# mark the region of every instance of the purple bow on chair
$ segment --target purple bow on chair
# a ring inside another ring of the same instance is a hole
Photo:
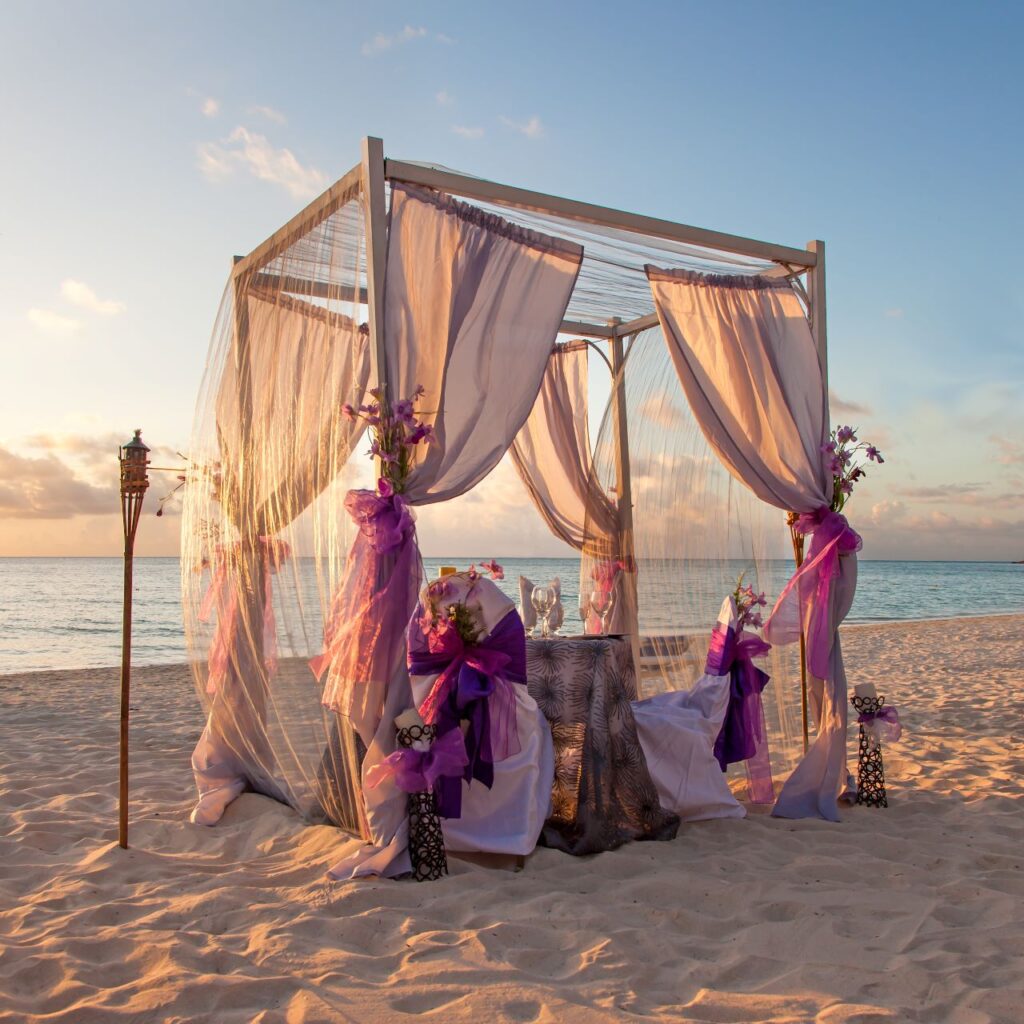
[[[469,721],[464,736],[467,759],[463,773],[464,780],[476,779],[489,788],[495,779],[493,766],[521,750],[516,723],[516,699],[513,683],[526,683],[525,633],[518,613],[512,610],[498,623],[489,635],[476,644],[466,645],[455,628],[419,637],[428,644],[427,650],[418,649],[414,642],[410,643],[408,666],[412,675],[439,674],[419,710],[425,722],[436,725],[440,738],[455,730],[461,735],[460,722]],[[445,818],[458,818],[461,813],[461,778],[443,777],[439,783],[439,813]]]
[[[882,742],[891,743],[899,740],[902,733],[902,728],[896,706],[885,705],[877,711],[860,713],[858,717],[858,723],[864,726],[872,745],[876,749],[880,747]]]
[[[705,670],[708,675],[730,675],[730,692],[728,706],[723,724],[714,745],[714,755],[724,773],[729,763],[746,762],[750,799],[756,803],[771,803],[775,797],[761,694],[770,679],[769,675],[753,664],[752,659],[768,653],[772,647],[756,635],[740,632],[738,637],[731,626],[724,630],[720,624],[713,631]]]
[[[468,760],[461,734],[457,729],[437,738],[428,749],[405,748],[397,750],[367,772],[365,782],[369,788],[374,788],[386,778],[393,778],[398,788],[407,793],[425,792],[432,789],[439,780],[445,777],[454,777],[460,780],[465,766]]]

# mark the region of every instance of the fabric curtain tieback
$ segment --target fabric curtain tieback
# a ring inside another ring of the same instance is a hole
[[[243,542],[227,546],[219,546],[215,549],[213,573],[197,617],[200,622],[208,622],[213,611],[217,608],[217,624],[208,655],[208,672],[206,690],[211,696],[217,693],[226,677],[231,653],[234,648],[238,624],[239,602],[237,582],[239,575],[236,568],[243,556]],[[278,659],[276,623],[272,597],[272,576],[290,556],[291,550],[285,541],[260,535],[258,542],[264,577],[262,646],[265,666],[269,674],[276,671]]]
[[[400,494],[383,496],[371,490],[357,489],[348,492],[343,505],[361,532],[357,542],[364,542],[376,557],[396,553],[396,565],[391,577],[395,584],[375,593],[376,573],[367,573],[362,582],[369,589],[360,602],[353,604],[351,596],[338,587],[324,630],[324,652],[309,661],[309,666],[318,681],[340,652],[341,648],[352,641],[352,623],[346,620],[350,607],[372,610],[378,621],[399,621],[405,613],[403,592],[401,586],[401,572],[408,573],[415,536],[415,521],[407,504]]]
[[[513,610],[499,622],[487,637],[474,644],[466,644],[454,628],[428,635],[428,651],[409,651],[408,668],[412,675],[439,674],[419,710],[425,722],[437,726],[439,738],[455,730],[461,735],[460,722],[469,721],[464,737],[467,760],[462,774],[466,782],[476,779],[489,788],[494,780],[494,765],[518,753],[521,749],[516,720],[517,711],[514,683],[526,683],[525,641],[522,624]],[[444,817],[455,818],[461,815],[461,779],[441,779],[438,812]]]
[[[365,785],[372,789],[388,778],[393,778],[397,787],[407,793],[423,792],[433,789],[438,780],[445,777],[461,778],[468,760],[463,739],[460,730],[452,730],[437,738],[428,749],[405,748],[395,751],[378,764],[371,767],[365,776]]]
[[[834,630],[830,621],[830,599],[833,582],[840,574],[840,556],[862,550],[862,539],[849,525],[846,517],[823,506],[814,512],[801,514],[794,525],[795,531],[812,537],[805,560],[782,591],[765,626],[765,635],[774,644],[790,643],[799,639],[799,627],[783,626],[777,617],[781,607],[795,598],[799,603],[800,613],[797,621],[805,623],[808,664],[813,675],[820,679],[828,679],[830,671],[829,662],[834,639]]]
[[[752,659],[767,654],[772,646],[754,634],[741,631],[738,635],[731,626],[725,630],[719,625],[713,630],[705,670],[708,675],[730,675],[729,701],[724,721],[714,745],[714,755],[724,773],[730,763],[745,762],[751,800],[757,803],[771,803],[775,797],[761,694],[771,677],[754,664]]]

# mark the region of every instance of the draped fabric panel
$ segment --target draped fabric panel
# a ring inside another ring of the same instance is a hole
[[[435,441],[414,448],[416,460],[401,499],[413,506],[446,500],[468,491],[492,470],[512,443],[532,408],[583,257],[580,247],[527,230],[438,193],[395,183],[391,194],[385,298],[385,373],[391,402],[412,396],[419,385],[424,388],[417,415],[433,427]],[[402,663],[386,678],[334,680],[340,708],[357,704],[362,710],[361,732],[374,734],[363,762],[363,777],[396,748],[394,716],[413,705],[408,670]],[[371,873],[395,874],[407,869],[404,793],[392,781],[364,791],[370,844],[330,869],[339,878]],[[360,632],[369,647],[406,625],[414,610],[421,569],[417,558],[415,585],[405,589],[409,607],[390,611],[391,621]],[[366,664],[387,662],[367,649],[354,660]],[[370,688],[357,702],[344,690],[355,686]]]
[[[487,475],[504,455],[532,409],[582,260],[581,247],[533,232],[439,193],[395,183],[392,194],[386,291],[385,339],[388,385],[392,398],[407,398],[419,384],[427,390],[421,405],[433,427],[438,443],[420,447],[405,495],[412,505],[440,502],[468,491]]]
[[[351,754],[334,721],[324,716],[300,669],[306,652],[307,619],[319,621],[321,569],[337,546],[330,493],[363,429],[341,416],[341,404],[363,398],[370,370],[368,336],[355,301],[318,303],[288,291],[284,272],[291,269],[287,250],[277,258],[276,274],[265,268],[232,275],[217,322],[190,452],[192,465],[185,491],[182,558],[186,632],[208,718],[192,761],[200,796],[192,820],[213,825],[231,800],[248,786],[291,804],[311,819],[355,825],[353,792],[340,781]],[[360,274],[362,226],[357,189],[320,226],[322,266],[301,268],[352,290]]]
[[[666,342],[687,399],[706,438],[731,474],[764,501],[783,510],[811,513],[830,506],[831,479],[820,449],[828,434],[827,396],[814,339],[796,292],[785,278],[714,275],[646,266],[646,270]],[[783,787],[773,813],[787,817],[820,816],[837,821],[836,800],[846,780],[846,685],[837,630],[852,601],[856,569],[853,553],[839,558],[840,581],[828,611],[832,653],[827,680],[811,680],[812,700],[820,702],[818,735],[811,749]]]
[[[511,457],[532,501],[555,536],[577,550],[584,550],[585,540],[598,547],[597,554],[608,558],[616,550],[619,525],[617,509],[596,478],[593,467],[588,418],[588,347],[585,342],[558,346],[552,350],[539,394],[527,420],[511,446]]]

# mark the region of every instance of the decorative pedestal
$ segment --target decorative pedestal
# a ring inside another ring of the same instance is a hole
[[[409,825],[409,852],[415,881],[437,880],[448,873],[443,835],[434,791],[428,790],[407,794],[407,810]],[[397,741],[400,747],[411,748],[418,741],[434,742],[437,730],[431,725],[411,725],[397,730]]]
[[[887,801],[881,745],[870,733],[862,722],[859,728],[859,748],[857,804],[875,807],[888,807]],[[877,714],[884,705],[884,696],[867,697],[853,696],[850,701],[859,714]]]

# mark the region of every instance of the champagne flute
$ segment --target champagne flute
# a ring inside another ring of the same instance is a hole
[[[601,621],[601,633],[607,635],[609,618],[615,603],[614,589],[598,589],[591,594],[590,601],[592,609],[599,617]]]
[[[542,637],[547,637],[548,631],[547,615],[550,609],[553,599],[553,595],[549,587],[536,586],[531,595],[531,603],[537,615],[537,623],[532,635],[537,636],[537,628],[540,628]]]
[[[587,632],[587,623],[591,610],[591,600],[587,593],[581,588],[579,595],[578,603],[580,618],[582,622],[582,632],[585,636]]]

